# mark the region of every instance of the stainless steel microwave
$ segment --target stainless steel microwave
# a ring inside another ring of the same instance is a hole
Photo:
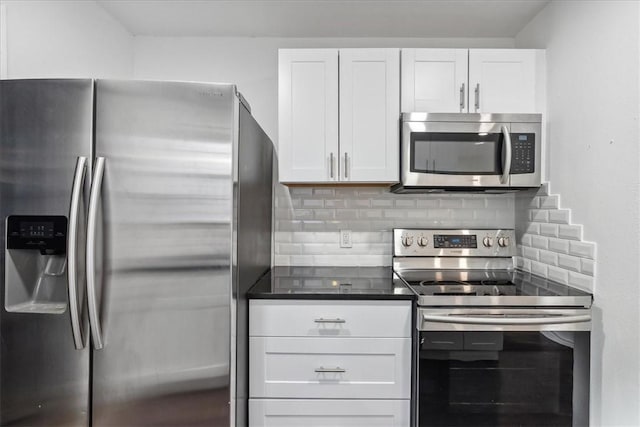
[[[400,183],[391,188],[395,193],[428,192],[447,190],[478,191],[491,191],[500,192],[541,186],[541,114],[462,114],[440,113],[403,113],[401,119]]]

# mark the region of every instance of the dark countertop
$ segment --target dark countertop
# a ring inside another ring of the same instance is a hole
[[[251,299],[329,299],[342,300],[346,299],[369,300],[413,300],[417,297],[402,281],[393,274],[391,267],[318,267],[296,266],[276,266],[261,278],[247,293],[247,297]]]

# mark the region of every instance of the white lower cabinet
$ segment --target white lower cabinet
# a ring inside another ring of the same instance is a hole
[[[249,330],[249,414],[250,426],[410,426],[411,374],[411,301],[351,301],[249,300]]]
[[[253,427],[336,427],[340,426],[357,427],[407,427],[410,422],[410,400],[376,400],[294,399],[250,399],[249,406],[249,425]]]
[[[250,388],[252,397],[293,398],[367,398],[382,399],[386,398],[409,399],[411,382],[410,369],[406,369],[405,362],[410,360],[411,338],[332,338],[326,339],[295,337],[250,337]]]

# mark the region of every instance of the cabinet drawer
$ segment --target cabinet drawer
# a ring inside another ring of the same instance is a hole
[[[342,337],[411,337],[411,301],[329,301],[271,300],[250,300],[249,332],[250,336],[296,336],[303,337],[307,336]]]
[[[406,399],[410,398],[411,380],[411,338],[328,338],[250,337],[249,374],[251,398],[349,398]]]
[[[338,426],[359,427],[371,427],[375,426],[386,427],[409,427],[410,417],[410,405],[409,400],[306,400],[302,399],[290,400],[271,400],[249,399],[249,425],[253,427],[298,427],[302,426],[315,427],[334,427]]]

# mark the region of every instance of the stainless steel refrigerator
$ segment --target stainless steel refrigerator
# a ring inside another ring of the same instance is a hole
[[[256,122],[234,85],[219,84],[96,80],[1,80],[0,85],[0,205],[3,243],[0,302],[0,425],[137,426],[146,425],[221,426],[246,424],[247,372],[247,288],[271,267],[272,143]]]

